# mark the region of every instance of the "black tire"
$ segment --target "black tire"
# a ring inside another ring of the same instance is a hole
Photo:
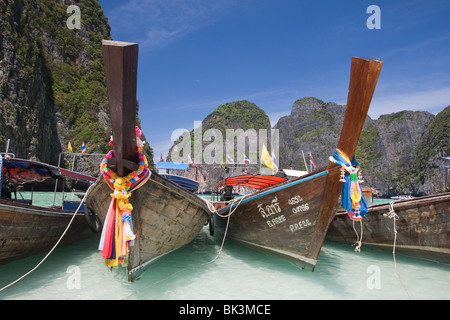
[[[92,232],[97,233],[100,231],[101,222],[100,221],[98,217],[95,213],[92,213],[87,210],[85,210],[84,215],[85,215],[85,219],[88,225]],[[92,218],[93,216],[93,220]]]
[[[214,236],[214,219],[212,216],[209,221],[209,231],[211,236]]]

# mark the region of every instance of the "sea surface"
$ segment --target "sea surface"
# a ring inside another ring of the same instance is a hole
[[[126,268],[110,269],[104,266],[104,262],[98,249],[99,234],[64,247],[57,247],[39,267],[23,279],[0,292],[0,300],[34,299],[103,300],[266,300],[328,299],[333,300],[379,299],[386,300],[431,299],[450,300],[450,266],[400,255],[387,251],[361,246],[361,252],[356,252],[351,244],[324,243],[314,272],[303,271],[286,259],[249,248],[224,237],[223,233],[216,231],[214,236],[210,236],[207,225],[191,243],[161,258],[151,265],[135,283],[127,282]],[[45,256],[46,252],[0,266],[0,290],[33,269]]]

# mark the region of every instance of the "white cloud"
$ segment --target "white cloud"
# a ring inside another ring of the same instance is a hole
[[[114,31],[118,34],[134,34],[139,38],[132,41],[138,41],[142,47],[153,49],[169,43],[205,26],[210,25],[219,19],[238,3],[236,0],[222,0],[218,1],[202,0],[131,0],[123,3],[108,14],[111,23],[117,27]]]
[[[388,114],[405,110],[420,111],[428,111],[435,114],[443,110],[446,106],[450,105],[450,87],[442,87],[444,88],[430,89],[428,90],[389,94],[378,96],[375,92],[369,111],[370,116],[375,119],[384,114]]]

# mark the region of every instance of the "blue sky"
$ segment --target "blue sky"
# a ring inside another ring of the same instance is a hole
[[[255,103],[267,113],[274,125],[280,116],[289,115],[294,101],[306,96],[313,96],[327,102],[346,103],[352,56],[381,58],[384,63],[369,113],[372,118],[403,110],[423,110],[436,114],[450,104],[450,0],[408,1],[354,0],[348,1],[274,0],[99,0],[110,23],[114,40],[139,43],[138,98],[143,132],[154,150],[156,162],[162,152],[167,157],[173,131],[182,128],[192,130],[195,121],[201,121],[220,104],[245,99]],[[366,24],[372,13],[365,12],[370,5],[377,5],[380,9],[381,29],[369,29]]]

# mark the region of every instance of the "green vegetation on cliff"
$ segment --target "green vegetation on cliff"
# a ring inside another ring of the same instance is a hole
[[[215,128],[221,130],[224,134],[226,129],[242,129],[244,130],[253,129],[257,130],[263,128],[270,128],[270,120],[263,110],[261,109],[255,104],[246,100],[240,100],[242,101],[237,101],[220,105],[210,114],[203,120],[203,129]]]
[[[194,154],[202,153],[206,146],[212,143],[205,137],[205,133],[210,129],[215,129],[220,131],[223,144],[223,162],[225,162],[226,141],[227,137],[227,129],[233,129],[235,134],[234,138],[238,135],[241,129],[244,134],[250,129],[253,129],[256,135],[258,135],[258,130],[263,129],[267,130],[267,141],[270,141],[270,130],[271,132],[270,120],[266,113],[255,104],[246,100],[241,100],[220,105],[202,121],[201,134],[199,133],[200,128],[190,131],[190,145],[191,147],[190,154],[192,158]],[[202,150],[194,150],[196,137],[202,137]],[[186,146],[183,141],[184,148],[176,155],[187,161]],[[175,146],[179,145],[183,140],[180,138],[169,151],[168,160],[174,161],[171,156]],[[237,148],[237,139],[234,139],[234,149],[230,154],[232,157]],[[248,152],[250,142],[248,140],[245,147],[245,152]],[[256,162],[257,155],[247,153],[247,156],[253,157]],[[258,136],[256,136],[252,143],[257,143]]]
[[[78,5],[81,15],[81,29],[69,29],[65,23],[71,14],[67,13],[68,1],[58,0],[2,0],[0,4],[0,44],[2,48],[0,55],[0,99],[1,103],[0,128],[0,148],[4,148],[3,144],[6,138],[11,138],[11,148],[19,157],[36,158],[45,162],[56,163],[59,153],[66,150],[69,141],[75,152],[81,152],[81,142],[85,142],[89,152],[107,153],[109,147],[108,142],[111,134],[101,39],[111,39],[108,20],[97,0],[87,0],[73,1],[69,4]],[[153,158],[151,147],[146,143],[144,150],[149,160]]]
[[[413,167],[414,182],[423,184],[424,182],[426,173],[433,167],[430,164],[441,158],[450,156],[450,104],[444,110],[437,114],[433,121],[430,124],[419,142],[416,156]]]

